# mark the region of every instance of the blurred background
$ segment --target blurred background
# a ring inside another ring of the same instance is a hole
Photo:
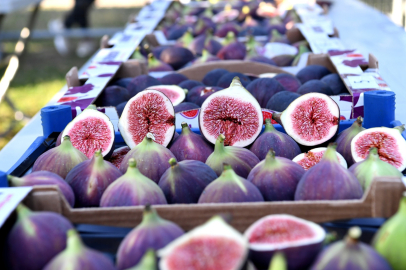
[[[57,92],[65,85],[65,74],[73,66],[81,67],[91,56],[79,58],[74,52],[64,57],[57,52],[54,45],[54,34],[48,30],[48,22],[57,19],[63,19],[74,4],[74,0],[57,1],[53,0],[42,0],[36,24],[24,56],[20,62],[18,71],[8,90],[6,98],[0,103],[0,150],[4,147],[7,143],[51,98]],[[135,14],[146,2],[142,0],[96,0],[94,5],[89,14],[90,33],[95,44],[94,52],[97,48],[100,38],[105,34],[111,35],[123,28],[130,16]],[[3,59],[13,52],[21,30],[26,25],[32,10],[28,9],[24,9],[5,15],[0,30],[0,50],[3,54]],[[388,16],[400,27],[405,27],[405,20],[406,0],[362,0],[367,4],[379,10]],[[0,65],[0,78],[4,75],[6,64],[4,60]],[[80,41],[80,38],[71,38],[72,45]]]

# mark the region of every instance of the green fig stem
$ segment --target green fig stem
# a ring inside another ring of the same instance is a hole
[[[81,253],[84,247],[83,243],[80,237],[80,236],[75,229],[69,229],[67,233],[67,245],[66,250],[71,253]]]
[[[362,232],[360,228],[361,227],[356,226],[355,227],[351,227],[348,232],[347,239],[346,237],[346,242],[352,244],[358,243],[359,239],[361,236]]]
[[[96,165],[100,167],[104,165],[104,160],[103,158],[101,149],[97,150],[94,154],[94,161]]]
[[[272,258],[270,263],[269,268],[268,270],[285,270],[287,269],[287,265],[285,257],[282,252],[276,252]]]
[[[230,87],[234,87],[236,86],[243,87],[240,80],[238,76],[237,76],[235,77],[234,77],[230,85]]]
[[[281,121],[281,117],[282,113],[272,113],[272,119],[274,120],[281,125],[282,125]]]
[[[147,204],[145,207],[143,214],[143,218],[141,224],[143,225],[160,222],[162,219],[158,214],[155,209],[150,206],[152,205]]]
[[[210,56],[210,54],[207,50],[203,49],[202,51],[202,55],[200,59],[200,60],[202,63],[207,61],[207,60]]]
[[[223,166],[223,171],[230,170],[232,169],[231,165],[230,165],[226,163],[224,163]]]
[[[135,159],[134,158],[130,158],[129,161],[129,166],[128,164],[129,168],[135,169],[134,168],[136,169],[137,168],[137,164]]]
[[[186,135],[190,134],[190,129],[187,123],[186,122],[182,122],[181,125],[182,129],[181,133],[182,135]]]
[[[358,127],[362,127],[363,119],[361,116],[358,116],[358,117],[354,123],[353,124],[353,125],[357,125]]]
[[[276,158],[275,157],[275,153],[272,148],[268,151],[268,152],[265,159],[265,165],[266,167],[271,166],[277,162]]]
[[[33,212],[30,209],[21,203],[19,204],[18,205],[16,209],[17,215],[17,219],[19,220],[23,219],[31,214]]]
[[[368,155],[367,160],[377,160],[379,159],[378,150],[376,147],[373,147],[369,149],[369,151]]]
[[[217,139],[215,143],[215,147],[214,152],[219,153],[221,153],[225,151],[224,140],[225,142],[225,135],[221,134],[220,134]]]
[[[88,109],[97,110],[96,106],[94,104],[90,104],[86,109]]]
[[[70,137],[67,135],[66,134],[63,138],[63,140],[60,145],[60,146],[57,147],[61,147],[62,150],[67,151],[74,147],[73,146],[71,142]]]
[[[172,167],[177,165],[177,161],[176,158],[170,158],[168,162],[169,162],[169,163]]]
[[[394,127],[394,129],[397,129],[401,134],[404,130],[405,132],[405,125],[403,124],[404,125]]]
[[[22,186],[23,184],[23,179],[21,178],[10,175],[7,175],[7,179],[10,184],[10,185],[15,186]]]
[[[236,174],[232,168],[232,166],[226,163],[224,163],[223,166],[223,171],[219,178],[219,179],[223,179],[225,181],[232,181],[236,183],[244,192],[247,192],[247,190],[243,183],[241,182],[240,177]]]
[[[265,128],[264,132],[270,132],[275,131],[275,129],[271,121],[272,120],[268,118],[266,119],[265,120]]]
[[[337,163],[339,162],[337,158],[336,150],[337,146],[337,143],[330,143],[327,148],[327,149],[324,154],[322,158],[322,160],[328,160]]]

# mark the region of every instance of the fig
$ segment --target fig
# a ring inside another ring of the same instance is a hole
[[[202,103],[199,115],[199,125],[202,135],[210,142],[214,144],[220,133],[225,135],[225,145],[244,147],[252,143],[258,136],[262,129],[263,117],[261,108],[257,101],[242,85],[238,77],[235,77],[228,88],[212,94]]]
[[[65,128],[62,133],[62,138],[61,142],[63,142],[66,135],[68,135],[73,146],[87,156],[87,158],[91,158],[97,150],[102,150],[102,156],[109,154],[113,147],[115,136],[114,126],[107,115],[101,112],[97,111],[95,105],[91,105],[72,120]]]
[[[223,47],[221,43],[214,39],[210,33],[209,33],[205,41],[204,45],[204,49],[202,52],[206,50],[208,52],[213,55],[217,55],[217,54],[221,49]]]
[[[162,249],[158,251],[158,258],[160,256],[159,269],[164,270],[174,270],[183,269],[204,270],[214,269],[223,270],[237,270],[243,267],[247,258],[248,248],[247,240],[236,230],[225,222],[221,217],[215,216],[204,224],[195,228],[178,238]]]
[[[287,264],[284,254],[280,252],[276,252],[273,256],[269,266],[268,270],[287,270]]]
[[[127,234],[120,244],[117,254],[117,267],[119,270],[128,268],[138,264],[144,255],[150,248],[156,251],[166,246],[174,240],[184,234],[184,232],[179,226],[172,222],[161,218],[153,208],[147,205],[144,210],[142,222]]]
[[[357,269],[380,270],[390,270],[392,269],[386,260],[380,255],[370,246],[359,241],[362,232],[359,227],[353,227],[349,229],[348,234],[345,239],[334,243],[321,252],[312,266],[311,270],[343,269]]]
[[[191,29],[190,29],[184,33],[178,40],[177,38],[176,44],[177,46],[184,47],[188,47],[193,41],[194,40],[193,35],[191,32]]]
[[[121,103],[124,102],[128,101],[130,98],[130,96],[129,92],[126,88],[118,86],[107,86],[102,92],[98,98],[96,102],[98,104],[103,107],[110,106],[116,106]]]
[[[109,162],[104,160],[100,151],[96,151],[92,159],[84,161],[73,168],[67,175],[65,180],[71,187],[75,195],[76,201],[76,206],[83,207],[99,206],[101,196],[108,186],[123,174],[114,165]]]
[[[392,268],[394,270],[402,270],[406,268],[406,258],[404,255],[404,247],[406,231],[405,222],[406,224],[406,192],[404,192],[402,197],[400,201],[399,207],[395,215],[388,219],[381,227],[376,234],[373,240],[373,245],[376,251],[385,258]]]
[[[310,80],[319,80],[323,78],[325,76],[331,73],[328,69],[323,66],[319,65],[308,65],[299,71],[296,75],[296,76],[302,84]]]
[[[43,270],[60,270],[67,269],[84,270],[88,269],[97,270],[114,270],[116,269],[112,261],[108,258],[102,253],[96,250],[86,247],[83,243],[78,233],[74,229],[70,229],[67,233],[67,238],[66,249],[64,250],[56,256],[45,266]]]
[[[114,85],[126,88],[133,79],[132,77],[125,77],[127,78],[122,78],[115,80],[109,84],[111,85],[109,86],[113,86]]]
[[[181,68],[194,59],[193,53],[189,50],[185,48],[181,47],[171,47],[166,49],[162,52],[160,56],[160,60],[170,65],[174,69],[176,70]]]
[[[173,71],[174,69],[170,65],[163,62],[159,60],[151,53],[148,56],[148,71],[151,72],[156,72],[169,71]]]
[[[10,269],[17,270],[41,270],[51,259],[65,248],[66,244],[66,232],[74,227],[67,219],[60,215],[52,212],[33,212],[23,205],[19,204],[16,209],[17,215],[17,220],[8,235],[5,249],[7,253],[7,258]]]
[[[112,156],[107,160],[110,162],[116,167],[119,169],[122,161],[127,153],[131,150],[128,146],[125,146],[118,148],[114,150]]]
[[[270,98],[275,94],[282,91],[285,91],[284,87],[277,81],[271,78],[260,78],[255,80],[248,84],[246,88],[257,100],[261,107],[261,108],[265,108],[266,105]]]
[[[319,80],[309,80],[301,85],[297,91],[297,93],[302,95],[305,94],[314,92],[329,95],[333,95],[333,92],[329,86],[325,83]]]
[[[162,85],[177,85],[184,81],[188,80],[189,79],[185,76],[181,74],[177,73],[171,73],[169,74],[168,74],[159,79]]]
[[[384,127],[378,128],[369,128],[358,133],[351,141],[351,151],[354,162],[359,162],[367,158],[370,148],[375,147],[377,148],[379,157],[381,160],[394,166],[400,171],[403,171],[406,167],[406,142],[401,134],[405,129],[403,125],[395,128],[388,128]]]
[[[171,166],[162,176],[159,182],[159,186],[163,191],[169,204],[182,203],[197,203],[201,194],[206,187],[208,185],[217,178],[217,174],[207,165],[201,161],[193,160],[185,160],[178,163],[175,158],[170,158],[169,163]]]
[[[57,185],[69,204],[73,207],[75,200],[75,196],[71,187],[65,182],[63,178],[56,174],[51,172],[45,171],[36,171],[22,177],[21,178],[9,175],[7,176],[10,186],[17,187],[26,186],[49,185]]]
[[[38,157],[33,166],[32,172],[41,171],[48,171],[56,174],[60,176],[65,179],[70,170],[80,163],[88,159],[85,154],[75,148],[72,144],[69,136],[65,136],[63,142],[58,146],[47,151]]]
[[[246,54],[246,48],[244,44],[239,42],[233,42],[221,48],[218,52],[216,56],[223,60],[242,60],[245,58]]]
[[[203,103],[205,99],[213,93],[223,89],[224,88],[213,86],[215,87],[207,86],[197,86],[188,91],[186,100],[187,99],[190,102],[196,103],[199,107]],[[198,101],[200,104],[199,106]]]
[[[178,139],[175,141],[173,143],[169,149],[171,151],[178,161],[189,160],[197,160],[202,162],[206,162],[207,158],[213,153],[213,146],[206,141],[199,135],[191,131],[187,123],[183,122],[181,123],[182,131]]]
[[[262,194],[256,186],[242,177],[241,177],[235,173],[231,166],[224,162],[224,169],[220,176],[207,186],[203,191],[197,203],[223,203],[246,202],[259,202],[264,201]]]
[[[185,80],[187,81],[182,81],[182,82],[178,84],[178,86],[184,89],[190,90],[196,86],[202,86],[203,84],[203,83],[193,80]]]
[[[210,17],[201,17],[196,23],[196,25],[194,29],[194,34],[195,36],[199,36],[205,33],[206,32],[211,31],[211,32],[215,30],[216,26],[216,25],[211,19],[211,18],[213,15],[212,13]]]
[[[136,77],[128,84],[127,88],[129,91],[131,97],[133,97],[140,92],[151,86],[160,85],[161,85],[161,82],[157,79],[148,75],[140,75]]]
[[[178,39],[188,31],[189,27],[186,25],[176,25],[168,31],[167,39],[170,40],[176,40]]]
[[[320,162],[324,154],[327,149],[326,147],[318,147],[320,148],[315,148],[310,150],[306,153],[302,153],[296,156],[292,161],[297,163],[298,164],[306,170],[310,169],[312,167]],[[346,161],[340,153],[336,152],[338,162],[345,168],[348,168]]]
[[[331,89],[334,95],[338,95],[341,93],[348,93],[348,91],[341,78],[337,73],[333,73],[325,76],[321,79],[321,81],[327,84]]]
[[[127,101],[123,102],[117,105],[116,108],[117,112],[119,117],[121,117],[123,111],[127,103]]]
[[[157,262],[156,255],[153,249],[149,249],[144,255],[141,259],[139,263],[133,267],[132,267],[127,270],[157,270]]]
[[[274,113],[271,117],[283,126],[287,134],[293,138],[299,144],[307,146],[313,146],[322,144],[328,141],[334,137],[338,130],[340,119],[340,111],[338,106],[333,99],[326,95],[318,93],[309,93],[301,96],[296,99],[281,113]]]
[[[353,173],[344,168],[339,162],[337,158],[337,154],[335,150],[336,144],[332,143],[328,147],[323,156],[322,160],[307,171],[300,180],[295,195],[295,200],[331,200],[360,199],[364,193],[359,182]]]
[[[175,113],[182,112],[182,111],[186,111],[194,109],[198,109],[200,108],[197,104],[190,102],[183,102],[178,105],[174,107],[174,109]]]
[[[151,179],[157,183],[163,174],[170,166],[168,163],[168,159],[175,157],[170,150],[159,144],[154,141],[154,136],[150,133],[148,133],[144,140],[130,151],[124,158],[120,166],[121,173],[125,173],[127,170],[129,159],[134,158],[138,165],[138,168],[142,174]]]
[[[350,166],[355,163],[354,162],[351,151],[351,142],[354,137],[359,133],[364,130],[366,129],[362,127],[363,117],[359,116],[350,127],[339,133],[336,139],[337,145],[337,152],[341,154],[344,158],[349,166]]]
[[[226,24],[220,25],[215,33],[215,36],[222,38],[226,37],[229,32],[233,32],[233,34],[237,36],[240,30],[240,26],[233,22],[227,22]]]
[[[293,158],[301,153],[300,147],[298,145],[292,138],[284,133],[277,131],[272,124],[270,119],[265,119],[265,127],[264,131],[255,141],[250,147],[249,150],[252,152],[261,160],[265,159],[268,152],[272,148],[276,156],[286,158],[292,160]]]
[[[278,65],[271,59],[267,58],[268,57],[257,55],[259,56],[256,56],[246,57],[245,61],[246,60],[253,62],[257,62],[266,64],[274,66]]]
[[[164,46],[159,46],[152,49],[152,53],[156,59],[160,59],[160,56],[162,52],[163,51],[168,48],[173,47],[173,45],[162,45]]]
[[[176,85],[158,85],[156,86],[152,86],[147,88],[146,90],[155,90],[160,92],[164,94],[171,102],[173,106],[179,105],[185,98],[186,97],[185,92],[183,89]]]
[[[222,47],[221,43],[213,39],[211,34],[210,33],[206,33],[206,34],[196,37],[190,45],[189,48],[195,55],[202,55],[204,49],[208,52],[213,55],[216,55],[218,52]]]
[[[156,90],[146,90],[139,93],[131,99],[128,102],[119,120],[118,125],[122,136],[127,145],[132,149],[142,141],[149,132],[153,135],[155,142],[167,146],[171,140],[175,131],[175,113],[171,100],[163,93]]]
[[[204,85],[211,86],[216,86],[220,78],[227,73],[229,73],[230,72],[224,69],[218,68],[219,69],[214,69],[210,71],[206,74],[202,80],[202,82]]]
[[[278,31],[277,29],[272,29],[271,32],[271,38],[269,42],[277,42],[279,43],[290,44],[290,42],[286,35],[281,35]]]
[[[286,55],[280,55],[272,57],[271,59],[278,67],[282,67],[291,66],[295,58],[295,55],[290,55],[284,54]]]
[[[249,258],[258,269],[267,269],[274,254],[278,252],[284,253],[287,263],[288,269],[297,270],[307,269],[311,264],[321,249],[326,235],[324,229],[316,223],[289,215],[282,214],[276,215],[269,215],[262,218],[251,225],[244,233],[245,238],[248,239],[250,251]]]
[[[134,52],[130,58],[131,59],[141,60],[145,61],[146,60],[145,56],[141,53],[141,49],[140,46],[137,46],[137,47]]]
[[[375,146],[369,149],[369,153],[366,159],[360,162],[353,164],[348,170],[353,173],[359,181],[365,191],[370,185],[375,177],[381,177],[392,176],[402,178],[403,174],[397,170],[397,168],[390,164],[379,159],[378,150]]]
[[[300,179],[304,175],[305,171],[301,166],[286,158],[280,157],[275,157],[275,152],[271,149],[264,160],[259,163],[252,169],[247,178],[247,180],[254,184],[260,191],[266,201],[277,201],[294,200],[296,188]]]
[[[126,173],[117,179],[107,188],[105,190],[100,200],[100,207],[133,206],[151,204],[167,204],[164,194],[157,184],[149,178],[143,175],[137,167],[136,159],[130,158],[128,162],[128,167]]]
[[[287,109],[290,104],[301,95],[293,92],[286,91],[282,91],[273,95],[268,101],[265,108],[278,112],[281,112]]]
[[[216,56],[211,55],[208,51],[204,49],[202,52],[202,56],[198,58],[193,61],[193,65],[205,63],[207,62],[220,61],[221,59]]]

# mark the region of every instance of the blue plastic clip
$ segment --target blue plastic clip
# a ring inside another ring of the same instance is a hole
[[[0,171],[0,187],[8,187],[8,185],[7,174],[4,172]]]
[[[41,109],[41,117],[44,137],[48,137],[51,133],[56,132],[62,132],[68,123],[72,121],[72,117],[71,106],[65,105],[59,105],[57,106],[51,106],[45,107]]]
[[[363,125],[365,128],[382,127],[391,127],[391,122],[395,120],[395,93],[392,91],[383,91],[380,90],[376,91],[364,92],[364,118]]]

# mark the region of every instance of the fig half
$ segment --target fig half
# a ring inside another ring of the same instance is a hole
[[[185,98],[185,92],[183,89],[176,85],[159,85],[155,86],[152,86],[147,88],[147,90],[156,90],[162,92],[168,98],[169,98],[173,105],[174,106],[176,106],[180,104]]]
[[[296,156],[292,161],[297,163],[301,166],[306,170],[310,169],[312,167],[318,163],[319,163],[327,149],[326,147],[321,147],[313,149],[310,150],[306,153],[302,153]],[[344,168],[348,168],[346,161],[342,155],[340,153],[336,152],[337,158],[339,162]]]

